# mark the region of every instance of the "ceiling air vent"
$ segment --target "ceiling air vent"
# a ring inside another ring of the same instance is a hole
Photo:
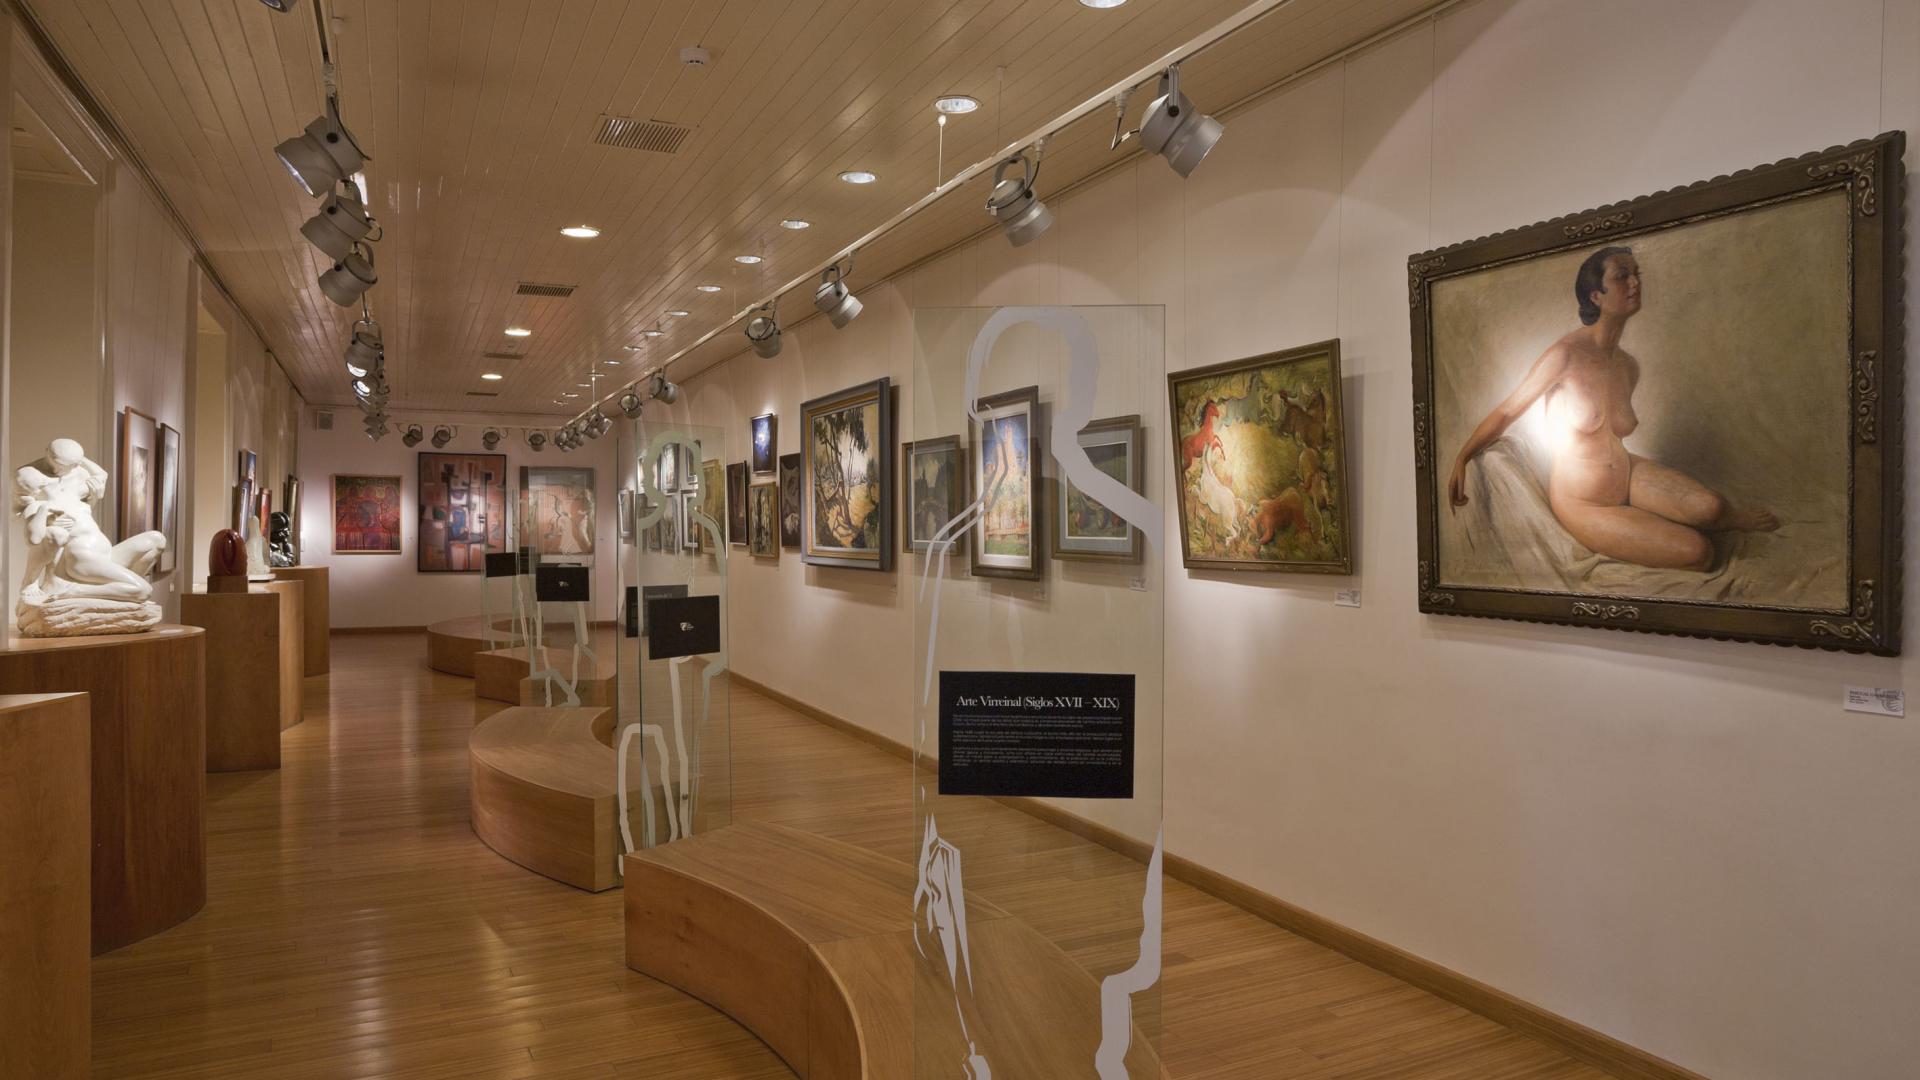
[[[499,396],[498,392],[468,391],[465,396],[487,398],[494,398]]]
[[[315,430],[332,431],[334,426],[334,416],[332,410],[316,409],[313,415]]]
[[[526,354],[522,353],[499,351],[489,351],[482,354],[483,358],[499,360],[520,360],[525,358]]]
[[[519,282],[515,295],[528,296],[562,298],[570,297],[577,287],[573,285],[547,283]]]
[[[665,154],[676,154],[694,129],[665,122],[602,115],[592,141],[602,145]]]

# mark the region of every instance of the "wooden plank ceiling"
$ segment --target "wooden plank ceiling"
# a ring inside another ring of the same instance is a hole
[[[937,183],[935,96],[968,93],[983,107],[949,122],[943,153],[949,176],[1242,8],[1244,0],[1138,0],[1100,11],[1071,0],[326,0],[345,123],[372,158],[366,170],[373,211],[385,228],[371,304],[386,333],[394,411],[484,409],[571,415],[591,365],[618,380],[675,351],[919,198]],[[256,0],[27,0],[26,9],[139,153],[311,404],[349,404],[341,355],[353,315],[325,300],[313,282],[327,262],[296,231],[316,207],[276,161],[272,147],[322,111],[323,87],[313,0],[282,16]],[[1182,86],[1205,109],[1238,100],[1429,7],[1433,0],[1296,0],[1186,66]],[[964,187],[858,257],[855,289],[981,230],[985,180]],[[1042,195],[1108,165],[1111,113],[1101,112],[1056,138],[1047,149]],[[694,129],[673,155],[594,144],[602,115],[662,120]],[[738,351],[744,341],[729,332],[674,367],[675,378]],[[578,286],[565,300],[515,295],[521,281]],[[678,51],[696,43],[712,51],[708,67],[684,67]],[[581,222],[603,229],[597,240],[565,239],[557,230]],[[837,178],[853,167],[877,172],[879,182],[855,187]],[[798,293],[781,305],[785,323],[812,311]],[[786,217],[813,222],[804,232],[779,227]],[[514,324],[534,331],[527,339],[502,336]]]

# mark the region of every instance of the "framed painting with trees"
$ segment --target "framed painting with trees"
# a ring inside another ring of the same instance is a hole
[[[893,434],[890,410],[890,380],[885,377],[803,403],[801,411],[802,449],[802,559],[809,564],[884,571],[892,569],[892,533],[895,518],[892,469]]]

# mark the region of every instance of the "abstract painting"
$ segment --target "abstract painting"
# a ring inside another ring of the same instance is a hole
[[[904,522],[902,530],[903,552],[929,552],[934,539],[947,524],[964,510],[967,500],[966,459],[957,435],[906,442],[902,446]],[[965,549],[965,531],[947,538],[955,542],[949,551],[955,554]]]
[[[780,550],[778,531],[778,488],[776,483],[753,484],[748,493],[748,536],[747,545],[749,554],[756,557],[777,558]]]
[[[1352,573],[1347,523],[1346,468],[1338,341],[1330,341],[1176,373],[1169,376],[1175,490],[1184,566],[1190,569]]]
[[[1409,260],[1420,610],[1898,654],[1903,342],[1900,321],[1904,136],[1896,133],[1414,256]]]
[[[972,529],[971,572],[976,576],[1037,580],[1042,576],[1041,543],[1043,515],[1040,511],[1043,479],[1039,465],[1040,406],[1037,387],[1031,386],[980,399],[976,407],[981,419],[972,422],[973,490],[982,507]]]
[[[128,406],[121,414],[119,477],[118,527],[120,540],[155,529],[155,504],[154,495],[159,464],[158,427],[154,418]]]
[[[333,478],[333,552],[337,554],[395,554],[401,552],[401,514],[402,478],[398,476],[356,475],[336,474]]]
[[[781,455],[778,461],[779,507],[780,511],[779,527],[781,547],[798,549],[801,545],[801,453]]]
[[[777,447],[776,415],[769,413],[750,418],[751,449],[750,460],[753,473],[757,475],[771,475],[775,470]]]
[[[725,520],[728,540],[731,544],[744,546],[747,542],[747,523],[748,515],[747,496],[749,484],[749,466],[746,461],[726,465],[726,499],[727,515]]]
[[[885,571],[890,569],[893,518],[891,385],[889,379],[883,378],[806,402],[802,406],[802,557],[805,562],[820,565]]]
[[[1143,557],[1143,539],[1139,531],[1114,512],[1076,487],[1065,469],[1060,472],[1051,539],[1053,558],[1068,560],[1139,562]],[[1090,422],[1077,433],[1077,442],[1085,451],[1094,468],[1138,493],[1144,493],[1145,472],[1142,424],[1137,414]]]
[[[506,483],[507,461],[506,455],[420,452],[419,464],[417,568],[420,572],[481,573],[487,552],[508,550],[506,535]]]
[[[523,545],[533,547],[542,555],[590,555],[594,553],[595,525],[595,469],[549,466],[522,466],[520,470],[520,501]]]

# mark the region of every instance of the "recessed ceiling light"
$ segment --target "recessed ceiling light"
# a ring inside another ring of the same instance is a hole
[[[871,184],[877,180],[877,175],[869,171],[863,170],[850,170],[839,173],[839,178],[845,182],[857,185]]]
[[[671,309],[664,312],[665,315],[671,317],[684,317],[689,315],[690,311],[679,309]]]
[[[643,336],[651,338],[654,337],[662,336],[664,332],[658,329],[649,329],[642,331]]]
[[[695,287],[697,291],[704,293],[717,293],[722,291],[722,287],[717,285],[703,284]]]
[[[573,392],[567,392],[562,394],[562,398],[571,399],[577,398],[581,395]]]
[[[763,261],[760,256],[752,255],[741,255],[733,258],[735,262],[745,265],[756,265]]]
[[[577,383],[576,386],[580,388],[591,388],[591,385],[588,383]]]
[[[610,365],[619,365],[623,363],[622,359],[612,358],[608,358],[601,362]]]
[[[951,95],[937,98],[933,104],[937,111],[944,114],[955,115],[971,113],[979,108],[979,101],[971,96],[963,95]]]
[[[811,222],[801,219],[785,219],[780,222],[780,226],[785,229],[798,231],[806,229],[811,226]]]
[[[1123,5],[1128,0],[1078,0],[1083,6],[1095,9],[1107,9],[1116,8]]]
[[[602,231],[598,228],[590,225],[580,224],[563,227],[560,231],[563,235],[571,238],[588,239],[598,237]]]
[[[504,333],[508,336],[519,338],[529,337],[533,331],[523,327],[513,326],[505,329]]]
[[[483,380],[494,381],[500,381],[505,377],[498,373],[489,372],[484,373],[480,376]]]
[[[622,347],[627,351],[635,352],[642,351],[642,345],[627,345]]]

